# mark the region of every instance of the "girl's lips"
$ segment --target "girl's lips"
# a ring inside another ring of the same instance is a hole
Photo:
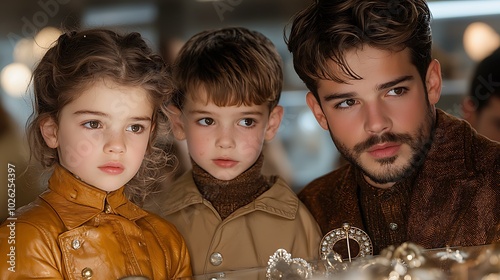
[[[98,167],[100,170],[108,174],[115,175],[117,175],[123,173],[124,169],[123,165],[122,165],[118,163],[110,163]]]
[[[390,143],[392,144],[388,144],[378,145],[374,146],[369,149],[368,152],[371,156],[378,159],[392,157],[396,155],[400,148],[400,144],[394,144]]]
[[[238,162],[233,160],[227,159],[216,159],[212,161],[217,165],[217,166],[225,168],[230,168],[235,166]]]

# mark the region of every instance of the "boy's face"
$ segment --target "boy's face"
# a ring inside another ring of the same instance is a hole
[[[212,102],[207,102],[205,90],[200,86],[195,99],[187,97],[182,112],[174,107],[170,107],[174,112],[172,119],[174,134],[177,140],[186,140],[190,156],[202,168],[214,177],[221,180],[231,180],[250,168],[257,160],[261,152],[264,141],[273,139],[278,130],[283,113],[283,108],[279,105],[270,112],[267,104],[247,106],[236,106],[218,107]]]
[[[363,170],[366,180],[373,185],[382,188],[387,188],[407,175],[418,163],[425,143],[429,141],[434,117],[434,105],[439,99],[441,87],[441,79],[439,63],[434,60],[429,67],[424,85],[416,68],[411,62],[408,49],[398,52],[388,52],[366,46],[362,49],[350,51],[346,55],[346,59],[352,70],[360,76],[360,80],[348,80],[344,83],[338,83],[331,80],[319,80],[318,87],[319,103],[310,92],[307,96],[307,102],[321,126],[329,131],[338,150],[353,164]],[[427,87],[428,99],[426,99],[425,86]]]
[[[104,191],[113,191],[121,187],[134,177],[142,163],[147,148],[152,125],[153,106],[147,98],[147,93],[143,88],[119,86],[111,82],[97,82],[82,93],[74,100],[65,106],[60,113],[58,124],[49,118],[41,127],[47,145],[58,150],[60,164],[78,177],[83,181]]]

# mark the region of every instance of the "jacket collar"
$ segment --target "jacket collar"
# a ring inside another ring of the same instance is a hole
[[[433,142],[425,159],[425,163],[421,169],[421,173],[424,172],[427,178],[432,178],[436,176],[440,176],[448,173],[444,172],[435,173],[436,169],[447,169],[452,166],[466,170],[473,170],[473,163],[467,155],[472,154],[472,139],[474,135],[474,131],[466,121],[458,119],[448,114],[440,109],[436,109],[436,121],[435,132],[433,136]]]
[[[60,165],[56,165],[53,173],[49,180],[49,190],[41,194],[40,197],[52,206],[63,222],[68,229],[72,229],[81,225],[106,210],[110,213],[116,214],[133,221],[146,216],[147,212],[143,210],[128,200],[123,193],[124,186],[115,191],[108,193],[85,183],[76,177],[71,173]]]
[[[293,192],[283,180],[278,177],[274,185],[269,190],[265,192],[256,199],[247,205],[235,211],[235,213],[244,214],[240,211],[245,208],[245,213],[251,212],[257,210],[267,212],[288,219],[294,219],[298,210],[299,204],[299,200]],[[169,188],[167,196],[164,201],[163,215],[168,215],[176,212],[195,204],[200,204],[205,203],[193,180],[192,171],[187,171]]]

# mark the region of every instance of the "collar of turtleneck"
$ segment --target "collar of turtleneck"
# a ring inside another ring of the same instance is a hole
[[[221,217],[221,219],[225,219],[232,213],[239,208],[253,201],[272,186],[276,178],[267,178],[261,174],[264,158],[262,153],[256,162],[247,170],[232,180],[219,180],[211,175],[199,166],[192,160],[193,170],[192,172],[194,181],[203,198],[210,201]]]

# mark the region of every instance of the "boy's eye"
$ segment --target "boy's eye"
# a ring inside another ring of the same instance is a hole
[[[89,121],[85,123],[84,122],[83,126],[90,129],[95,129],[100,128],[100,123],[97,121]]]
[[[240,120],[239,125],[246,127],[250,127],[254,125],[255,124],[255,120],[248,118]]]
[[[199,120],[198,119],[198,123],[201,125],[205,126],[209,126],[214,124],[214,120],[210,118],[203,118]]]
[[[133,124],[135,125],[130,125],[127,129],[127,131],[130,131],[134,133],[139,133],[143,131],[144,129],[145,128],[141,125]]]
[[[348,99],[336,105],[337,108],[347,108],[352,106],[356,104],[356,101],[353,99]]]

